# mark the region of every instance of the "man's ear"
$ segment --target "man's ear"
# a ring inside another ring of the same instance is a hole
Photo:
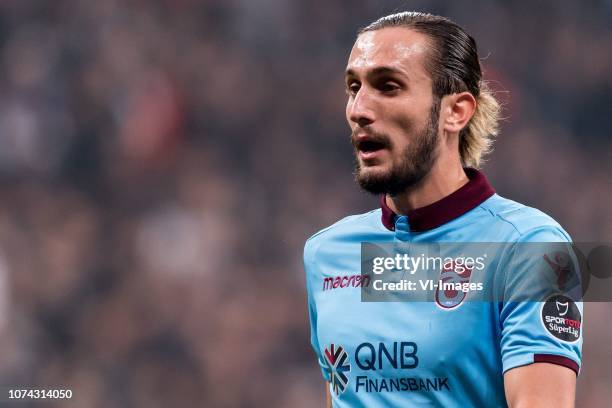
[[[443,112],[442,123],[443,130],[448,133],[459,133],[462,129],[466,127],[469,121],[475,113],[476,107],[476,100],[472,94],[466,91],[459,93],[443,96],[441,110]]]

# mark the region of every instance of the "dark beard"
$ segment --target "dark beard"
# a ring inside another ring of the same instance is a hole
[[[406,147],[403,153],[401,162],[396,164],[385,174],[362,175],[358,160],[356,156],[355,179],[362,189],[375,195],[386,194],[392,196],[413,190],[420,186],[432,167],[437,157],[436,147],[438,142],[438,128],[440,105],[440,99],[435,97],[430,110],[426,128],[419,133],[413,142]]]

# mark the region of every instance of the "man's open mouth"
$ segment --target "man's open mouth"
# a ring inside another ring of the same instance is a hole
[[[360,141],[357,146],[359,151],[366,153],[373,152],[383,149],[387,147],[385,143],[381,141],[373,140],[369,140],[365,139],[367,140]]]

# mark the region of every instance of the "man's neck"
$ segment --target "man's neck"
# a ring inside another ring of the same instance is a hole
[[[437,201],[451,194],[466,184],[469,180],[460,163],[449,166],[438,162],[429,173],[418,187],[412,190],[397,195],[393,197],[386,195],[386,202],[389,208],[397,214],[407,214],[412,210],[424,207]]]

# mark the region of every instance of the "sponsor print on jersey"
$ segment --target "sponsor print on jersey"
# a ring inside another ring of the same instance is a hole
[[[541,315],[542,323],[548,334],[560,340],[572,343],[579,340],[581,331],[581,314],[579,309],[573,300],[564,295],[556,294],[546,299],[542,306]]]
[[[333,391],[338,395],[344,391],[348,384],[349,380],[347,373],[351,369],[347,353],[342,346],[332,344],[324,350],[325,359],[330,375]]]
[[[452,262],[448,262],[443,265],[439,280],[442,283],[454,283],[465,284],[469,283],[472,272],[472,267],[465,265],[456,265]],[[452,289],[450,290],[440,290],[440,285],[436,288],[435,297],[436,304],[445,309],[452,309],[457,307],[462,303],[466,296],[467,292]]]
[[[349,356],[345,348],[334,343],[324,349],[326,369],[330,375],[332,388],[337,396],[348,388],[349,380],[349,371],[355,376],[354,393],[406,392],[426,392],[451,391],[450,381],[448,377],[430,377],[408,376],[419,365],[418,348],[416,342],[404,341],[396,341],[387,343],[380,342],[376,343],[365,342],[361,343],[355,348],[354,355]],[[351,357],[354,365],[351,371]],[[387,371],[387,375],[380,374]]]
[[[427,392],[450,391],[449,378],[445,377],[426,378],[414,377],[375,378],[370,378],[364,375],[356,376],[356,384],[355,393],[364,392],[368,393],[389,392],[404,392],[408,391],[419,392]]]

